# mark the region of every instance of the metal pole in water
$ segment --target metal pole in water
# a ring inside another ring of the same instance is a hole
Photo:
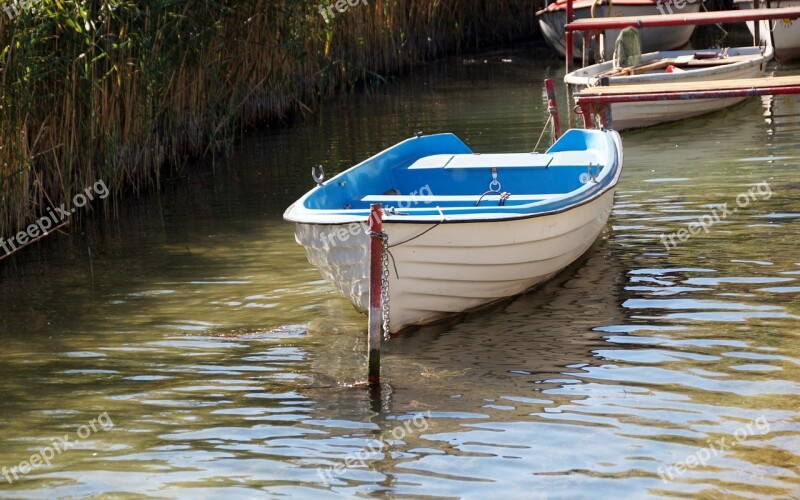
[[[380,384],[380,361],[382,317],[381,290],[382,264],[382,204],[371,204],[369,222],[370,246],[370,274],[369,301],[368,350],[368,384],[373,387]]]
[[[760,20],[754,20],[753,23],[754,29],[753,33],[754,37],[754,46],[758,47],[761,45],[760,26]],[[753,8],[754,14],[759,7],[760,0],[753,0]]]
[[[565,74],[570,73],[573,56],[573,34],[570,30],[565,33]],[[573,18],[573,5],[572,0],[567,0],[565,15],[566,23],[568,24],[572,22]],[[565,86],[567,98],[567,108],[570,109],[570,92],[569,85],[565,81]],[[572,128],[572,113],[568,113],[568,127]],[[586,37],[586,32],[582,36]]]
[[[548,111],[552,119],[552,127],[553,143],[560,137],[561,133],[559,119],[556,96],[552,79],[549,78],[545,80],[545,87],[548,100]]]
[[[573,55],[573,33],[569,31],[565,33],[565,61],[566,73],[570,72]],[[566,23],[568,24],[573,21],[573,4],[572,0],[567,0],[565,12]],[[581,36],[586,36],[586,33]]]

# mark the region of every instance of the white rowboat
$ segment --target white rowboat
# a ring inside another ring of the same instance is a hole
[[[609,17],[655,15],[670,12],[689,13],[699,12],[701,1],[686,2],[677,11],[674,2],[659,2],[651,0],[613,0],[609,2],[602,2],[591,0],[574,0],[573,5],[574,19],[601,18]],[[565,53],[566,0],[559,0],[549,4],[537,13],[540,28],[547,43],[563,57]],[[647,28],[640,30],[642,52],[649,52],[682,48],[688,43],[695,27],[689,25],[664,28]],[[606,30],[603,37],[602,55],[604,60],[611,60],[615,42],[621,30]],[[573,39],[573,54],[576,59],[582,58],[583,33],[575,33]]]
[[[760,43],[773,47],[776,59],[781,62],[790,62],[800,60],[800,19],[759,20]],[[800,0],[771,0],[759,3],[759,8],[800,7]],[[735,4],[741,9],[753,9],[753,0],[735,0]],[[747,22],[748,29],[754,36],[754,22]]]
[[[389,279],[391,333],[397,333],[412,325],[424,324],[522,293],[559,272],[583,254],[600,235],[612,210],[614,191],[623,166],[620,136],[614,131],[569,130],[546,153],[475,154],[451,133],[410,138],[355,166],[311,190],[285,211],[284,218],[294,223],[296,240],[304,247],[309,260],[359,311],[366,312],[369,304],[369,237],[364,230],[372,203],[383,203],[385,229],[391,253]]]
[[[699,51],[667,51],[642,54],[642,64],[635,66],[632,75],[614,69],[613,61],[594,65],[571,72],[565,76],[565,81],[575,92],[587,87],[605,84],[612,86],[643,84],[653,84],[655,89],[658,84],[701,81],[709,81],[761,77],[772,57],[772,48],[744,47],[725,49],[714,49]],[[616,103],[611,105],[614,130],[622,130],[650,126],[697,116],[716,111],[740,102],[747,97],[734,97],[694,100],[684,100]]]

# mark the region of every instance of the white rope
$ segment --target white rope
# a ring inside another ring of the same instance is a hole
[[[547,121],[544,126],[538,139],[533,151],[535,152],[538,148],[542,138],[547,128],[551,123],[553,119],[553,114],[551,113]]]

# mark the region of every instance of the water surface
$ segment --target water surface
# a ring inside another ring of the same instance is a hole
[[[67,435],[73,446],[10,483],[0,476],[0,496],[15,498],[101,497],[210,498],[374,496],[495,498],[800,497],[800,251],[797,246],[800,215],[800,105],[795,97],[752,99],[732,109],[690,121],[624,134],[625,168],[608,230],[584,258],[535,291],[445,325],[423,329],[385,344],[381,394],[353,386],[364,379],[366,321],[312,269],[280,214],[311,185],[310,167],[322,162],[329,173],[340,170],[416,132],[455,132],[477,152],[532,151],[546,118],[541,81],[562,71],[560,62],[525,49],[433,64],[384,88],[339,100],[287,128],[249,133],[226,164],[197,166],[198,174],[168,184],[163,194],[122,210],[118,221],[89,222],[73,240],[32,250],[4,268],[0,289],[0,467],[12,469]],[[735,211],[670,249],[661,240],[725,205]],[[754,186],[746,206],[736,204]]]

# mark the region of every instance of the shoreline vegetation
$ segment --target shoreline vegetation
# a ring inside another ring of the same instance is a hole
[[[63,203],[70,210],[74,194],[103,181],[115,200],[96,207],[111,213],[124,197],[159,189],[163,173],[182,170],[188,158],[213,155],[231,145],[244,129],[281,119],[341,92],[348,92],[364,82],[399,73],[413,66],[445,55],[538,36],[534,3],[511,0],[362,0],[337,12],[336,4],[290,0],[217,1],[175,0],[90,0],[86,2],[51,0],[7,0],[0,16],[0,107],[0,237],[11,237],[53,207]]]

